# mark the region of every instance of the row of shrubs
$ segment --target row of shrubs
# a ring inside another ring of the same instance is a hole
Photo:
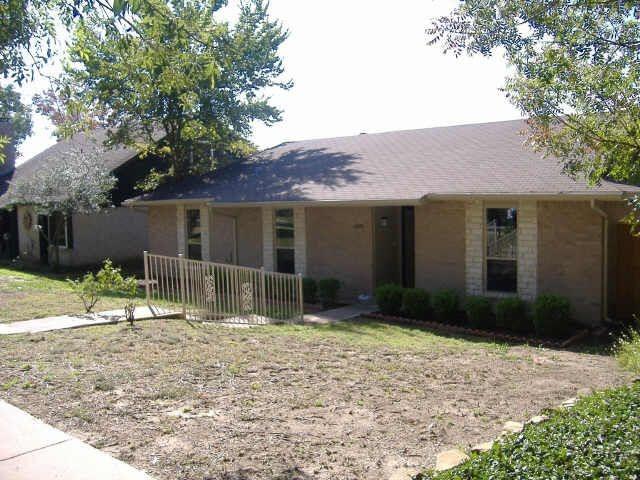
[[[466,324],[474,328],[489,330],[498,329],[510,330],[522,334],[535,333],[543,337],[563,337],[569,332],[571,307],[569,301],[561,296],[546,294],[538,296],[531,306],[518,297],[509,297],[496,300],[479,296],[466,297],[462,306],[458,292],[451,290],[440,290],[431,295],[425,290],[418,288],[404,288],[395,284],[386,284],[377,288],[375,294],[379,310],[385,315],[402,316],[418,320],[434,320],[446,323]]]
[[[314,279],[306,276],[303,280],[303,298],[305,303],[314,304],[320,302],[324,308],[327,308],[336,305],[338,302],[339,291],[341,287],[341,283],[338,279],[332,278],[325,278],[317,281]]]

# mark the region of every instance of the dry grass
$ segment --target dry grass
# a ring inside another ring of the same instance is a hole
[[[522,420],[584,388],[598,388],[625,382],[628,378],[611,357],[466,340],[436,335],[418,329],[364,321],[325,326],[270,326],[247,329],[229,329],[175,320],[140,322],[135,329],[119,325],[25,336],[0,337],[0,396],[61,429],[70,432],[161,479],[386,478],[401,465],[418,466],[432,462],[436,453],[444,448],[489,440],[507,419]]]

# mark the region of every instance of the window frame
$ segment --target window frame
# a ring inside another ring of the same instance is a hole
[[[295,217],[293,208],[274,208],[273,221],[274,249],[274,266],[276,271],[280,273],[295,273]],[[292,272],[281,272],[279,268],[278,253],[279,250],[286,250],[292,252],[293,258],[293,267]],[[278,246],[278,231],[283,229],[286,229],[292,231],[292,242],[291,246]],[[281,211],[291,211],[291,227],[278,227],[278,221],[279,215],[277,213]]]
[[[483,290],[485,295],[498,298],[505,297],[514,297],[518,296],[519,289],[518,276],[518,265],[519,261],[518,256],[519,222],[518,218],[519,212],[519,207],[517,203],[506,202],[508,203],[489,203],[484,205],[483,210]],[[516,247],[515,256],[513,259],[498,257],[490,257],[488,254],[488,223],[487,221],[488,211],[494,209],[503,209],[507,210],[512,209],[516,211],[516,226],[515,230],[516,234]],[[516,279],[515,290],[511,291],[488,289],[488,278],[489,272],[488,265],[490,261],[498,261],[513,262],[515,265]]]
[[[188,259],[198,260],[202,260],[202,214],[200,208],[185,208],[185,212],[184,216],[185,220],[185,252]],[[190,246],[190,240],[192,236],[190,233],[190,212],[197,212],[198,218],[199,228],[200,230],[198,234],[199,239],[200,253],[199,258],[195,258],[195,257],[191,255]]]

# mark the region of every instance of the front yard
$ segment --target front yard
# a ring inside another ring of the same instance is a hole
[[[83,313],[82,302],[72,291],[66,281],[67,277],[76,277],[80,273],[56,274],[24,271],[0,265],[0,323],[52,316]],[[102,297],[93,311],[121,309],[125,302],[124,298],[114,295]],[[144,299],[139,303],[144,305]]]
[[[400,467],[430,465],[439,451],[449,447],[464,447],[496,437],[506,419],[521,421],[585,389],[622,384],[630,379],[611,357],[451,338],[408,327],[392,326],[365,320],[326,326],[270,326],[247,329],[233,329],[170,320],[139,322],[133,330],[123,324],[26,336],[0,337],[0,397],[161,479],[288,479],[299,478],[384,479]]]

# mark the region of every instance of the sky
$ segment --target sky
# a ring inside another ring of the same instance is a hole
[[[269,93],[274,104],[283,110],[283,120],[273,126],[255,125],[252,140],[262,149],[287,141],[459,124],[505,120],[519,118],[520,112],[509,104],[499,90],[508,72],[502,56],[469,58],[443,54],[439,46],[427,46],[425,31],[431,19],[448,13],[459,2],[455,0],[326,0],[320,2],[293,0],[270,0],[271,15],[281,21],[291,34],[281,49],[286,72],[285,77],[294,80],[294,87],[287,91],[276,90]],[[34,114],[34,134],[22,144],[19,164],[54,143],[53,128],[46,118]],[[46,89],[47,80],[41,77],[22,88],[23,100],[29,102],[32,95]],[[233,16],[235,7],[233,0],[224,15]],[[49,73],[55,75],[56,68],[51,66]]]

